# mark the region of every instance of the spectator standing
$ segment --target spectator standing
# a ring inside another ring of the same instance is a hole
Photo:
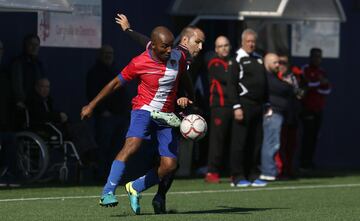
[[[0,40],[0,102],[1,106],[0,111],[0,125],[1,131],[8,130],[9,130],[10,124],[9,120],[10,112],[10,105],[11,91],[9,75],[5,70],[5,69],[2,63],[2,59],[4,51],[4,47],[2,42]]]
[[[292,85],[293,89],[293,96],[289,97],[289,107],[285,114],[282,128],[280,149],[278,153],[275,158],[279,174],[279,179],[286,179],[294,177],[294,170],[293,161],[296,150],[298,146],[298,138],[299,116],[301,109],[301,100],[304,95],[304,91],[300,83],[302,78],[302,71],[299,67],[291,65],[287,54],[279,54],[279,78],[284,80],[288,82]]]
[[[236,59],[240,68],[238,83],[238,91],[239,95],[236,103],[233,107],[235,120],[240,121],[234,126],[233,133],[232,145],[239,145],[239,148],[231,154],[230,165],[234,170],[232,175],[233,177],[232,186],[240,187],[255,186],[265,186],[267,182],[257,179],[259,174],[257,168],[259,161],[259,154],[262,143],[263,133],[262,125],[264,110],[264,106],[268,101],[268,86],[266,73],[261,56],[255,52],[257,35],[255,31],[251,29],[247,29],[243,31],[241,38],[241,48],[237,51],[237,55]]]
[[[17,57],[14,61],[11,66],[11,74],[13,90],[14,95],[15,103],[17,107],[25,107],[25,101],[28,96],[34,92],[34,88],[36,81],[46,76],[44,71],[42,62],[39,60],[38,56],[40,45],[40,39],[37,35],[31,34],[24,38],[23,45],[23,52],[21,56]]]
[[[208,67],[208,74],[210,86],[210,103],[211,113],[208,164],[208,172],[205,177],[205,181],[211,183],[219,183],[220,181],[219,175],[222,166],[224,153],[226,149],[230,144],[231,137],[234,118],[234,111],[232,107],[236,100],[237,92],[234,81],[237,81],[239,70],[236,60],[230,56],[231,45],[228,39],[224,36],[218,36],[215,42],[215,48],[216,56],[209,60],[207,67]],[[238,148],[238,144],[236,146],[231,148]]]
[[[6,71],[2,63],[2,59],[4,52],[4,47],[2,42],[0,40],[0,107],[0,170],[0,186],[8,186],[12,187],[19,186],[19,183],[15,182],[16,168],[16,142],[15,135],[12,130],[11,120],[11,87],[9,75]]]
[[[303,125],[302,142],[302,146],[300,160],[300,167],[306,170],[314,168],[313,158],[315,151],[320,130],[322,122],[323,112],[325,105],[326,98],[331,92],[331,85],[326,75],[326,72],[320,67],[322,60],[322,50],[318,48],[312,48],[310,51],[310,59],[309,64],[303,67],[303,73],[305,84],[307,88],[303,101],[302,123]]]
[[[284,118],[284,116],[287,111],[289,107],[289,99],[292,95],[293,89],[290,83],[283,81],[278,78],[279,66],[279,58],[276,54],[268,53],[265,57],[265,67],[268,74],[267,76],[269,88],[269,99],[271,107],[271,112],[267,115],[264,116],[263,122],[263,126],[264,134],[262,147],[261,152],[261,172],[260,179],[264,180],[271,181],[275,180],[278,173],[277,168],[275,162],[275,154],[279,151],[280,145],[280,138],[282,125]]]

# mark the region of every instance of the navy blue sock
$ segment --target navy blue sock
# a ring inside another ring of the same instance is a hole
[[[110,172],[106,183],[103,190],[103,194],[105,194],[111,192],[115,194],[115,190],[117,186],[120,181],[123,174],[125,168],[125,164],[123,161],[115,160],[114,160],[112,164]]]
[[[160,182],[159,178],[155,169],[153,169],[149,171],[148,172],[145,176],[143,176],[137,179],[133,182],[132,187],[138,192],[142,192]]]
[[[175,177],[176,170],[166,176],[162,178],[160,182],[159,182],[157,194],[155,195],[158,195],[163,199],[165,200],[166,196],[166,194],[170,188]]]

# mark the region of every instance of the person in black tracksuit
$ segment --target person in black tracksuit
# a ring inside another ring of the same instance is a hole
[[[263,132],[262,125],[264,110],[264,105],[268,103],[269,98],[267,78],[262,58],[254,52],[255,48],[257,34],[252,29],[246,29],[242,34],[242,47],[238,50],[236,59],[240,68],[238,89],[239,94],[237,102],[234,106],[234,116],[237,121],[233,130],[232,146],[238,145],[237,149],[232,151],[231,155],[230,164],[233,169],[232,175],[233,179],[232,186],[242,187],[246,187],[250,185],[255,186],[263,186],[267,184],[257,178],[258,174],[257,167],[259,156],[260,148],[262,144]]]
[[[229,56],[230,52],[230,44],[228,39],[224,36],[219,36],[215,42],[215,48],[216,56],[209,60],[208,65],[208,74],[210,86],[210,100],[209,102],[211,110],[211,114],[209,144],[208,167],[208,173],[206,174],[205,181],[211,183],[219,183],[219,173],[222,165],[224,152],[227,145],[230,145],[230,142],[226,143],[230,138],[234,120],[233,105],[236,101],[237,94],[236,85],[233,81],[238,77],[239,69],[236,60]]]

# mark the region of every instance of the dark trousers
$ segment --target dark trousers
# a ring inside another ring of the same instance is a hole
[[[0,132],[0,167],[2,167],[6,168],[14,175],[16,175],[17,170],[17,166],[16,151],[17,151],[16,146],[16,138],[14,133],[10,132]]]
[[[211,109],[210,128],[209,143],[208,166],[208,172],[215,173],[219,173],[223,166],[224,158],[224,154],[229,147],[230,143],[229,141],[230,139],[233,121],[233,109],[230,107],[215,107]]]
[[[230,154],[230,161],[231,173],[233,177],[237,180],[245,179],[250,180],[256,179],[259,175],[259,171],[258,167],[260,159],[260,151],[262,143],[263,137],[263,105],[245,105],[242,107],[244,114],[244,118],[242,122],[238,122],[234,121],[233,127],[231,147]]]
[[[302,137],[302,147],[300,157],[300,166],[303,168],[311,168],[314,166],[313,162],[313,158],[315,151],[320,130],[322,121],[322,112],[313,112],[307,111],[302,114],[302,124],[303,128]]]

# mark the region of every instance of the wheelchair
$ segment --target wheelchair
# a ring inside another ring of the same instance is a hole
[[[17,155],[16,159],[21,179],[26,183],[43,182],[51,180],[57,177],[62,182],[68,181],[69,177],[69,166],[74,163],[81,167],[83,165],[78,152],[73,142],[65,139],[62,131],[52,123],[30,123],[30,119],[28,110],[24,108],[25,116],[25,122],[21,130],[16,133],[17,149]]]

